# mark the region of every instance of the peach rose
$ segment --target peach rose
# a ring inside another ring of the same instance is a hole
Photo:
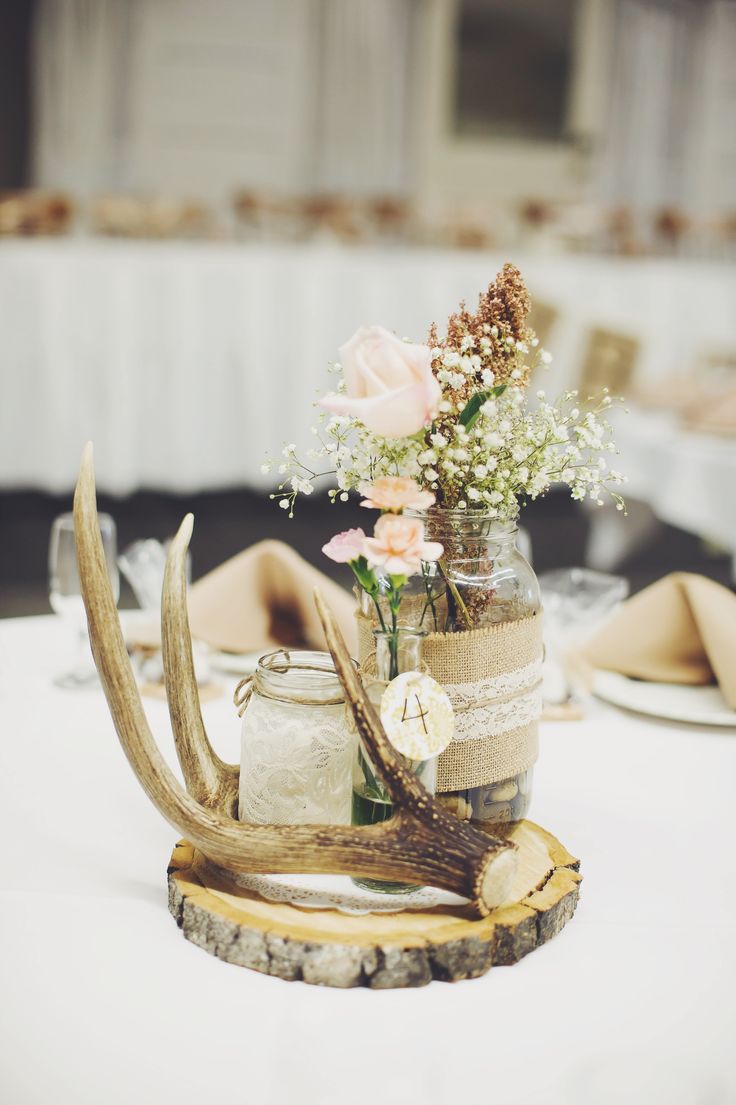
[[[373,537],[367,537],[363,544],[363,552],[370,566],[383,568],[388,575],[411,575],[420,572],[422,561],[436,561],[443,555],[443,547],[440,543],[426,541],[423,523],[419,520],[393,514],[383,514],[376,523]]]
[[[404,342],[380,326],[360,327],[347,343],[339,349],[346,386],[346,394],[331,394],[321,400],[319,404],[334,413],[355,417],[373,433],[390,439],[410,436],[420,431],[435,416],[441,396],[440,386],[433,374],[429,346]]]
[[[431,492],[424,490],[412,479],[405,477],[380,477],[362,491],[366,498],[359,504],[364,507],[399,513],[406,508],[418,510],[425,510],[435,503],[435,495]]]

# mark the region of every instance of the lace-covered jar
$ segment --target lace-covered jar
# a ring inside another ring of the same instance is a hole
[[[235,699],[244,714],[242,730],[239,811],[239,819],[262,824],[346,824],[350,822],[352,764],[356,735],[348,728],[343,691],[329,653],[279,650],[261,657],[255,675],[241,683]]]
[[[424,520],[427,538],[443,543],[445,552],[440,562],[424,564],[422,574],[410,578],[401,607],[401,620],[427,632],[421,655],[431,674],[448,691],[455,713],[456,737],[438,761],[437,795],[461,818],[500,823],[524,818],[529,808],[533,767],[538,751],[537,726],[542,704],[541,691],[542,642],[540,593],[535,573],[516,546],[517,529],[515,523],[501,523],[479,512],[435,508],[415,516]],[[368,630],[377,621],[369,601],[362,601],[361,657]]]

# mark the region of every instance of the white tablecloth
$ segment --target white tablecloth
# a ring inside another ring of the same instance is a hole
[[[544,726],[533,814],[581,858],[584,879],[578,913],[562,934],[512,968],[496,968],[479,980],[412,991],[338,991],[287,983],[224,964],[184,940],[167,911],[165,869],[176,834],[161,820],[139,788],[115,738],[101,691],[63,692],[50,686],[50,676],[68,663],[66,629],[50,617],[0,621],[0,801],[4,849],[0,895],[0,1083],[8,1105],[129,1105],[133,1102],[257,1102],[261,1105],[356,1105],[498,1101],[513,1105],[725,1105],[736,1100],[736,1067],[733,1062],[733,990],[736,966],[733,791],[736,732],[700,730],[628,716],[592,702],[584,722]],[[239,724],[223,698],[203,708],[210,734],[223,755],[237,758]],[[146,707],[166,757],[174,759],[165,706],[155,702]]]
[[[733,561],[733,575],[736,580],[736,439],[683,430],[674,414],[631,408],[630,412],[617,411],[613,418],[616,442],[620,451],[615,463],[628,477],[622,490],[628,502],[628,516],[624,517],[609,503],[605,509],[590,507],[592,530],[585,562],[603,570],[615,569],[644,542],[651,539],[658,519],[715,543],[731,554]],[[645,504],[645,511],[638,504]]]
[[[616,417],[616,438],[621,454],[616,463],[627,473],[628,481],[623,493],[649,505],[660,520],[720,543],[736,555],[736,439],[684,431],[679,426],[676,416],[649,411],[631,409],[630,414]]]
[[[0,243],[0,488],[36,487],[58,493],[72,489],[83,441],[94,438],[99,486],[120,495],[142,487],[185,492],[237,484],[267,485],[258,468],[267,449],[276,452],[288,441],[310,443],[311,403],[329,384],[325,366],[358,324],[378,322],[421,341],[433,319],[441,325],[463,296],[472,302],[506,259],[503,255],[402,249],[341,248],[326,245],[274,246],[198,243],[157,243],[73,239]],[[550,343],[556,359],[546,384],[551,395],[569,385],[577,371],[589,327],[604,324],[643,339],[642,374],[648,378],[687,367],[704,348],[736,347],[736,273],[728,266],[695,262],[568,256],[516,257],[533,293],[562,311]]]

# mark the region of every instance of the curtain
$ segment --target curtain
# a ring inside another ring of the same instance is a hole
[[[402,190],[408,183],[411,139],[410,128],[411,80],[416,21],[415,0],[322,0],[316,126],[315,184],[320,187],[361,193]]]
[[[598,192],[605,200],[648,212],[657,207],[671,205],[707,215],[734,205],[733,182],[736,177],[736,131],[732,123],[736,115],[736,2],[732,0],[619,0],[616,12],[610,111],[598,168]]]
[[[39,0],[36,18],[33,59],[33,114],[34,118],[33,177],[35,183],[43,186],[67,188],[81,194],[116,186],[124,186],[126,81],[130,51],[129,22],[130,8],[126,0]]]
[[[280,52],[276,57],[268,0],[211,0],[198,6],[200,0],[39,0],[35,39],[34,76],[34,182],[42,186],[68,188],[81,195],[151,182],[159,191],[176,193],[188,179],[201,180],[203,131],[218,135],[217,155],[205,162],[208,192],[227,196],[235,186],[258,185],[270,179],[287,187],[359,192],[396,191],[405,186],[408,173],[410,77],[414,12],[419,0],[279,0]],[[144,60],[150,62],[152,26],[155,31],[155,56],[176,61],[176,80],[184,83],[188,96],[196,94],[197,120],[172,112],[166,81],[152,82],[144,115],[136,94]],[[269,101],[242,95],[243,83],[231,69],[239,45],[247,45],[273,61],[270,72],[277,84]],[[165,116],[169,131],[175,122],[179,143],[168,161],[150,150],[157,133],[142,124]],[[216,106],[203,122],[202,104],[224,102],[259,139],[258,149],[227,129],[232,111],[218,116]],[[212,66],[212,51],[232,47],[227,65]],[[284,133],[288,133],[289,179],[284,180]],[[223,43],[213,37],[213,27],[232,35],[236,41]],[[264,129],[264,120],[277,111],[276,122]],[[288,81],[278,76],[288,60]],[[248,163],[259,163],[248,180]]]

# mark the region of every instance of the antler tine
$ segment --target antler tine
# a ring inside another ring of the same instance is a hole
[[[202,717],[196,680],[186,602],[186,558],[193,527],[193,515],[187,514],[170,546],[163,585],[161,622],[164,674],[170,716],[177,754],[187,789],[192,796],[203,805],[218,809],[232,817],[236,815],[238,792],[239,766],[224,763],[215,753],[208,738]]]
[[[169,769],[156,745],[147,722],[123,637],[115,601],[108,578],[97,515],[92,446],[89,442],[85,448],[74,498],[75,538],[81,588],[87,616],[90,640],[96,665],[122,747],[146,794],[171,824],[179,829],[199,807],[183,790]]]
[[[356,727],[368,750],[370,756],[381,775],[391,798],[395,800],[402,800],[402,806],[410,805],[414,810],[426,808],[429,795],[425,788],[407,768],[387,737],[374,708],[364,691],[363,686],[352,661],[339,626],[319,590],[314,588],[314,599],[333,661],[355,719]],[[458,825],[457,819],[453,818],[451,824]]]

